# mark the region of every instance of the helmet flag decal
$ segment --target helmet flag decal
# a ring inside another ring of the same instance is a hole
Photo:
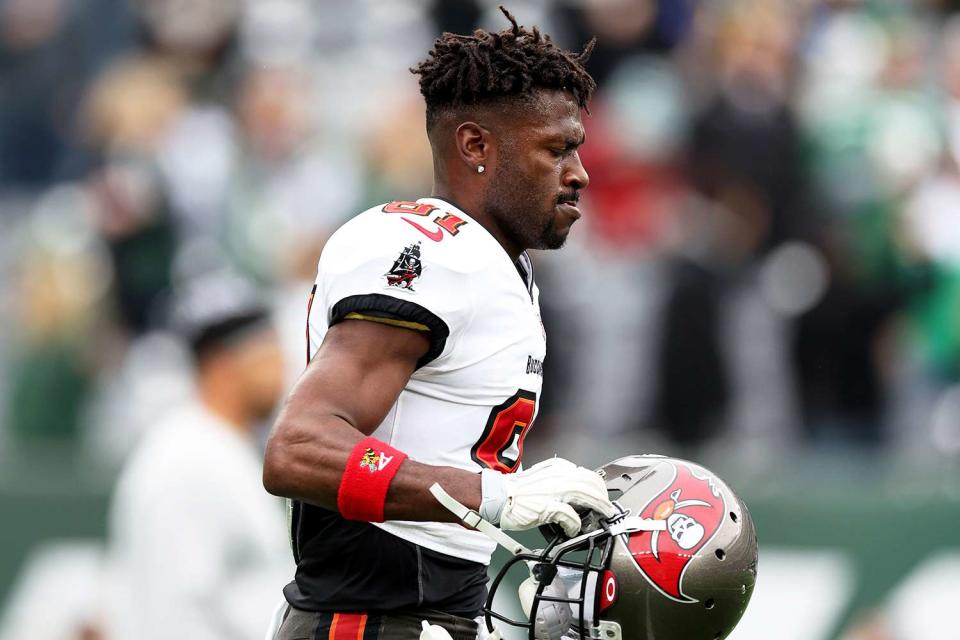
[[[689,603],[698,601],[683,593],[683,575],[688,565],[719,530],[726,510],[725,498],[710,474],[701,468],[681,462],[667,462],[673,472],[671,479],[665,488],[645,505],[639,517],[666,521],[666,531],[642,531],[629,534],[627,545],[636,567],[651,585],[667,597],[678,602]]]

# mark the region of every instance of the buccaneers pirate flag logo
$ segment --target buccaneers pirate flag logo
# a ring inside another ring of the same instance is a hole
[[[647,503],[638,515],[642,518],[666,521],[666,531],[644,531],[630,534],[628,546],[637,568],[651,584],[667,597],[679,602],[689,603],[697,601],[683,593],[683,575],[689,563],[719,530],[726,508],[724,496],[708,472],[698,467],[677,462],[668,463],[673,472],[672,479],[664,489]]]
[[[422,274],[421,245],[419,241],[404,248],[389,271],[385,274],[388,286],[414,291],[413,286],[414,280]]]

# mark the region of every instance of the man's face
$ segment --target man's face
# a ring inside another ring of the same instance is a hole
[[[238,383],[238,391],[242,393],[250,408],[252,414],[261,419],[268,417],[274,409],[282,393],[284,377],[283,354],[276,331],[270,329],[265,329],[244,338],[241,343],[235,346],[232,352],[234,376]]]
[[[585,139],[578,104],[569,93],[557,90],[543,90],[538,93],[532,104],[511,110],[511,115],[501,118],[496,128],[497,144],[496,168],[491,178],[485,197],[485,209],[519,247],[537,249],[556,249],[563,245],[572,225],[581,215],[575,204],[579,198],[579,191],[587,186],[589,178],[579,158],[578,149]]]

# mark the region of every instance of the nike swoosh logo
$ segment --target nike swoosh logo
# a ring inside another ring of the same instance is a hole
[[[436,242],[440,242],[443,238],[443,233],[441,229],[438,229],[434,231],[430,231],[413,221],[402,216],[401,219],[408,223],[428,237],[430,239]]]

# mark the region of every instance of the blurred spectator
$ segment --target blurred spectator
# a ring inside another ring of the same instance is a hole
[[[132,20],[126,6],[109,0],[7,0],[0,4],[0,92],[4,97],[0,105],[0,187],[41,187],[54,179],[75,178],[84,165],[73,162],[71,156],[76,150],[76,113],[87,84],[107,59],[130,44],[132,37]]]
[[[249,69],[243,78],[235,107],[239,129],[239,145],[230,174],[228,211],[223,230],[225,248],[234,264],[260,281],[273,284],[297,277],[313,278],[320,251],[328,235],[358,209],[362,170],[351,150],[335,148],[335,137],[318,127],[314,116],[318,101],[307,70],[294,67],[261,67]]]
[[[363,148],[367,169],[367,184],[364,196],[365,201],[371,204],[405,198],[414,198],[431,191],[431,158],[429,145],[423,131],[425,119],[425,107],[415,85],[411,84],[391,95],[389,102],[381,108],[380,116],[363,134]]]
[[[255,430],[274,408],[282,389],[283,366],[279,344],[265,312],[235,283],[228,278],[210,277],[191,284],[177,304],[176,323],[188,338],[197,362],[197,399],[193,402],[173,409],[142,439],[118,481],[110,518],[110,548],[117,597],[111,612],[115,619],[116,639],[261,639],[290,568],[282,505],[261,488],[261,453],[256,445]]]
[[[157,304],[160,296],[169,287],[175,243],[175,233],[163,194],[159,189],[155,168],[136,161],[114,161],[91,175],[90,191],[94,201],[94,214],[113,263],[116,302],[122,327],[137,335],[156,324]]]
[[[626,255],[645,250],[659,250],[676,211],[687,196],[688,188],[680,173],[679,160],[687,119],[684,90],[680,84],[675,66],[653,57],[633,57],[624,60],[610,78],[603,93],[596,99],[584,124],[590,142],[582,151],[583,162],[590,168],[591,183],[584,195],[589,199],[592,211],[589,231],[604,248]]]
[[[583,2],[558,1],[562,30],[566,32],[566,45],[576,48],[596,36],[598,40],[597,47],[588,65],[588,69],[602,86],[623,59],[644,51],[655,52],[668,52],[676,46],[687,33],[693,19],[695,2],[691,0],[587,0]]]
[[[883,413],[886,408],[884,386],[879,360],[882,344],[891,314],[900,304],[894,292],[859,287],[843,263],[834,246],[827,261],[830,266],[830,284],[819,304],[799,318],[793,345],[804,423],[807,433],[815,442],[825,445],[881,445],[885,437]]]
[[[902,246],[906,259],[920,264],[926,269],[929,286],[913,291],[915,316],[926,366],[930,374],[941,381],[960,380],[960,331],[956,311],[960,302],[960,225],[956,224],[960,203],[960,19],[955,17],[945,22],[942,33],[943,66],[942,70],[944,90],[942,96],[946,125],[946,143],[944,151],[935,169],[928,172],[908,197],[902,211]]]
[[[824,17],[811,40],[801,105],[811,142],[810,172],[824,197],[829,214],[817,228],[815,238],[829,268],[828,288],[819,304],[800,316],[793,346],[806,431],[820,443],[881,444],[886,439],[890,373],[885,354],[895,352],[892,327],[911,290],[922,292],[923,281],[914,281],[901,251],[896,213],[917,181],[936,167],[941,145],[933,102],[923,83],[924,29],[914,17],[897,14],[886,16],[840,9]]]
[[[708,65],[715,65],[716,91],[692,123],[688,159],[691,182],[701,194],[724,207],[736,221],[740,256],[729,256],[735,260],[748,261],[796,234],[796,230],[809,222],[806,208],[809,196],[802,174],[800,132],[790,104],[792,80],[792,54],[795,44],[794,11],[782,2],[758,3],[736,2],[718,21],[712,46],[704,51],[712,54]]]
[[[110,251],[116,275],[115,291],[122,327],[139,334],[149,327],[157,296],[169,286],[175,239],[173,223],[155,158],[171,128],[185,108],[187,96],[173,69],[163,63],[142,58],[117,63],[106,70],[91,87],[86,103],[85,132],[88,142],[103,160],[88,176],[89,188],[95,204],[93,212],[95,223]]]
[[[231,96],[237,33],[241,17],[241,0],[133,0],[142,28],[146,54],[165,62],[175,68],[197,101],[225,102]]]
[[[6,327],[13,344],[9,369],[11,382],[5,424],[24,442],[62,445],[76,440],[84,423],[85,404],[104,359],[100,350],[109,327],[100,323],[113,274],[108,260],[89,221],[90,200],[77,185],[65,185],[50,190],[37,202],[28,223],[17,237],[18,269],[8,295],[14,321]]]
[[[776,365],[749,356],[761,342],[770,357],[783,350],[775,332],[757,333],[758,322],[771,327],[773,311],[759,296],[754,279],[762,255],[791,237],[807,222],[800,152],[800,135],[790,107],[791,55],[795,40],[792,9],[783,3],[734,2],[706,10],[712,26],[707,40],[699,44],[707,58],[700,61],[715,80],[713,93],[692,120],[686,155],[687,177],[697,196],[686,200],[685,210],[674,207],[678,229],[667,254],[668,289],[662,314],[653,421],[674,442],[692,446],[710,439],[728,422],[747,420],[742,410],[734,412],[734,405],[748,406],[763,405],[784,394],[769,390],[778,378],[766,374],[758,379],[756,374]],[[745,321],[753,326],[748,344],[740,341]],[[782,415],[787,409],[782,404],[771,411]]]

